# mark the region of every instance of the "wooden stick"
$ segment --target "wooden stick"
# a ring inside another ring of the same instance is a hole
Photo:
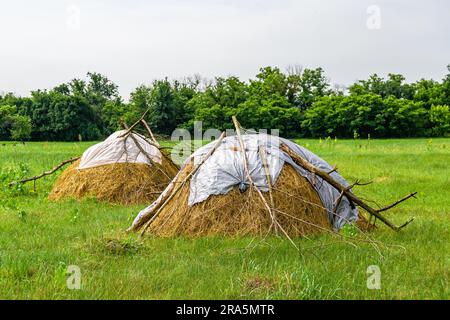
[[[143,114],[139,120],[135,122],[132,126],[128,128],[126,132],[119,137],[123,137],[129,134],[141,121],[142,120],[144,119],[148,112],[149,112],[150,108],[148,108]]]
[[[398,227],[398,231],[399,230],[405,227],[410,223],[413,221],[414,221],[414,217],[411,218],[403,224]],[[374,225],[375,227],[375,224]]]
[[[65,160],[56,166],[51,169],[51,170],[43,172],[42,174],[29,178],[23,179],[18,181],[14,181],[10,183],[9,184],[10,187],[16,184],[29,182],[30,181],[34,181],[39,179],[45,176],[51,175],[52,174],[61,168],[65,165],[76,161],[82,157],[80,156],[73,158],[66,160]]]
[[[143,119],[142,118],[141,122],[144,126],[148,133],[149,133],[150,137],[157,146],[160,147],[159,143],[158,142],[155,138],[152,131],[145,120]]]
[[[395,225],[382,215],[375,209],[371,207],[364,202],[351,192],[347,189],[349,188],[342,185],[325,172],[319,169],[307,161],[302,157],[298,154],[292,150],[285,144],[281,144],[281,149],[286,153],[299,165],[308,171],[319,176],[339,191],[344,193],[345,196],[351,201],[366,210],[370,214],[374,216],[380,220],[392,229],[398,231],[412,221],[412,219],[399,227]],[[410,197],[406,196],[408,197],[403,198],[403,201]],[[394,205],[400,203],[394,203]]]
[[[272,223],[279,226],[282,229],[278,222],[277,221],[271,208],[264,197],[260,190],[256,186],[251,176],[250,172],[248,168],[248,161],[246,152],[244,142],[241,135],[240,129],[240,125],[235,116],[232,116],[232,120],[235,127],[238,138],[240,145],[244,162],[244,169],[246,172],[247,177],[250,183],[251,187],[254,187],[264,204],[267,209],[272,220]],[[286,235],[289,239],[289,237],[284,230],[282,230]]]
[[[160,164],[154,161],[153,160],[147,152],[145,151],[136,138],[133,134],[134,133],[130,133],[129,136],[132,138],[136,145],[139,149],[144,155],[151,164],[155,166],[158,170],[170,180],[171,180],[171,177],[168,176],[166,172],[162,169]]]
[[[192,170],[183,180],[166,198],[160,205],[155,207],[141,218],[141,220],[145,219],[149,219],[148,222],[143,221],[145,224],[144,228],[141,233],[141,236],[143,236],[150,225],[158,216],[162,210],[167,204],[184,185],[198,170],[203,164],[215,151],[220,145],[225,136],[225,132],[223,132],[213,147],[203,158]],[[139,223],[132,227],[133,230],[138,230],[143,223]],[[150,219],[150,215],[156,210],[157,210],[154,215]]]
[[[266,180],[268,184],[270,199],[272,207],[274,207],[274,202],[272,190],[272,183],[269,169],[267,161],[265,148],[262,146],[259,147],[259,152],[263,165],[266,177]]]
[[[275,208],[275,205],[272,190],[272,183],[269,169],[267,161],[265,148],[263,146],[259,146],[259,153],[262,161],[267,183],[268,183],[269,195],[271,204],[271,208]],[[277,235],[278,231],[278,230],[276,226],[275,227],[275,232]],[[276,216],[274,211],[273,214],[275,220]]]
[[[144,155],[151,164],[155,166],[158,170],[170,180],[172,179],[167,174],[161,167],[158,163],[154,162],[152,158],[148,154],[142,147],[138,141],[134,136],[132,131],[131,130],[128,134],[133,140],[137,147],[139,148],[140,152],[144,154]],[[121,121],[121,125],[126,129],[129,129],[127,124],[123,121]],[[148,141],[147,139],[144,139],[146,142],[153,143],[152,141]],[[153,145],[159,149],[159,144],[157,145]],[[162,156],[166,156],[161,151],[160,151]],[[124,146],[126,146],[126,142],[124,140]],[[144,138],[146,137],[141,136]]]
[[[145,120],[141,120],[141,122],[149,134],[152,141],[147,140],[149,139],[144,139],[152,145],[159,149],[163,157],[167,159],[168,161],[172,162],[172,160],[161,150],[164,149],[173,149],[170,147],[161,147],[161,146],[154,136],[151,129],[150,128]],[[174,166],[178,169],[179,169],[179,166],[177,164],[173,163]]]
[[[340,203],[344,195],[344,192],[341,192],[337,199],[335,201],[333,205],[333,213],[336,214],[337,214],[337,210]]]
[[[139,230],[148,220],[151,216],[151,214],[161,206],[161,204],[165,202],[170,195],[175,186],[175,182],[178,178],[178,174],[177,174],[167,187],[160,195],[151,205],[149,210],[135,223],[137,224],[133,224],[126,230],[127,232]]]
[[[122,119],[119,120],[119,121],[122,128],[126,130],[130,129],[129,128],[129,127],[126,122]]]
[[[250,183],[254,185],[254,183],[249,172],[248,165],[248,161],[244,143],[240,132],[240,126],[235,116],[232,116],[232,120],[235,127],[238,138],[240,145],[243,158],[244,162],[244,169],[250,182]]]

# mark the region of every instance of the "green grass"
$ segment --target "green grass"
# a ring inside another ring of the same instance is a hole
[[[355,247],[327,235],[317,236],[313,239],[295,239],[301,250],[299,254],[287,240],[274,238],[262,239],[240,238],[161,239],[148,237],[142,242],[137,235],[123,233],[142,206],[129,207],[113,206],[90,199],[80,202],[72,200],[54,203],[47,201],[46,196],[55,179],[54,175],[36,183],[37,193],[33,192],[32,184],[26,185],[24,190],[11,191],[2,187],[0,195],[0,299],[138,299],[223,298],[322,299],[359,298],[365,299],[450,298],[450,139],[393,140],[305,140],[299,142],[337,167],[348,180],[374,180],[373,184],[355,189],[356,193],[384,205],[412,191],[418,191],[418,198],[408,201],[388,212],[387,216],[398,225],[414,215],[415,221],[398,234],[380,225],[371,237],[380,244],[381,255],[351,227],[346,227],[342,232],[356,243]],[[42,143],[20,144],[0,143],[0,173],[28,169],[27,175],[37,174],[69,157],[81,154],[91,143]],[[66,270],[69,265],[79,265],[82,275],[81,290],[69,290],[66,285]],[[368,265],[378,265],[381,270],[381,290],[369,290],[366,286]]]

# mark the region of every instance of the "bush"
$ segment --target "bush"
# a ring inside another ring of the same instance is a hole
[[[31,125],[31,120],[29,117],[17,114],[17,109],[15,106],[5,105],[0,107],[0,140],[21,140],[21,141],[29,139],[31,135],[32,126]]]
[[[437,105],[431,107],[429,113],[429,119],[431,128],[430,131],[430,135],[435,136],[444,136],[450,134],[450,115],[449,106],[443,105]]]
[[[25,187],[24,184],[15,184],[9,187],[9,183],[20,180],[27,176],[29,173],[29,169],[27,165],[21,163],[17,166],[11,167],[2,167],[0,170],[0,190],[1,190],[0,194],[6,198],[13,196],[21,195],[30,193],[30,190]]]
[[[427,129],[428,123],[427,110],[423,107],[421,102],[416,102],[404,99],[398,99],[392,96],[383,99],[380,95],[374,94],[368,94],[356,95],[355,94],[348,96],[330,96],[321,98],[309,109],[305,112],[305,118],[302,122],[302,129],[313,137],[336,136],[350,138],[356,133],[360,136],[365,136],[369,135],[377,137],[408,137],[423,136],[427,135]]]

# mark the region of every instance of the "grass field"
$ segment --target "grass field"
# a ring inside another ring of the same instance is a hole
[[[22,189],[10,190],[4,187],[6,181],[25,172],[29,175],[37,174],[70,157],[81,154],[91,143],[30,143],[24,144],[0,143],[0,210],[0,299],[200,299],[258,299],[331,299],[350,298],[365,299],[450,298],[450,139],[380,140],[304,140],[299,142],[333,165],[337,165],[342,175],[350,181],[357,179],[374,180],[373,184],[355,189],[356,193],[384,205],[412,191],[418,191],[418,197],[408,201],[388,212],[389,218],[399,225],[413,215],[416,220],[398,234],[380,225],[370,236],[378,245],[380,252],[352,227],[347,227],[341,232],[358,245],[353,246],[330,235],[317,236],[313,239],[296,239],[300,253],[286,240],[275,238],[262,239],[240,238],[161,239],[148,237],[141,241],[137,235],[123,233],[142,206],[129,207],[113,206],[90,199],[80,202],[72,200],[54,203],[47,201],[46,196],[55,180],[54,176],[38,182],[36,194],[31,183]],[[81,290],[69,290],[66,284],[66,272],[69,265],[79,266],[81,273]],[[381,271],[381,290],[371,290],[366,287],[368,265],[378,265]]]

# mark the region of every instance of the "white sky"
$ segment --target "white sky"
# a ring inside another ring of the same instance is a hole
[[[310,68],[322,66],[332,83],[347,85],[358,79],[364,79],[374,72],[384,76],[389,72],[404,74],[410,82],[423,77],[441,80],[447,72],[446,65],[450,63],[450,0],[386,0],[382,1],[352,0],[183,0],[130,0],[126,1],[112,0],[71,0],[9,1],[1,0],[0,5],[0,91],[28,95],[31,90],[51,87],[76,77],[83,78],[87,71],[101,72],[116,83],[125,99],[136,86],[163,77],[180,78],[198,73],[205,77],[236,75],[245,80],[254,76],[260,67],[271,65],[285,69],[288,65],[297,64]],[[377,21],[377,7],[380,14]]]

